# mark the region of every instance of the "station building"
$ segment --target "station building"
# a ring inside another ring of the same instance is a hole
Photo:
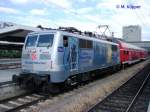
[[[27,26],[16,24],[8,22],[0,22],[0,49],[20,49],[21,51],[25,38],[25,37],[29,32],[36,31],[40,31],[41,29],[39,28]]]
[[[122,32],[123,30],[122,34],[124,35],[122,35],[123,39],[130,42],[135,41],[141,41],[141,36],[142,28],[138,25],[132,25],[128,26],[124,26]]]

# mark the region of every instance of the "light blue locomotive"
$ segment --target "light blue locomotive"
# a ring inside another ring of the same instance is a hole
[[[62,84],[73,85],[86,80],[89,80],[92,76],[95,73],[108,68],[114,69],[120,66],[119,49],[119,48],[118,44],[104,40],[91,37],[84,35],[77,34],[59,30],[51,30],[47,31],[33,32],[28,34],[25,40],[25,43],[23,47],[22,56],[22,73],[18,76],[14,75],[12,80],[19,82],[19,84],[25,84],[26,86],[30,86],[32,85],[41,87],[45,86],[49,87],[49,85],[57,85]]]

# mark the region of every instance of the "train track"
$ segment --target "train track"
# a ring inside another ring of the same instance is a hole
[[[146,112],[147,110],[150,98],[150,80],[149,82],[150,76],[150,64],[148,64],[143,70],[138,73],[133,77],[125,83],[119,88],[116,90],[102,101],[101,102],[97,102],[97,104],[96,104],[87,111],[88,112]]]
[[[10,69],[14,68],[18,68],[21,67],[21,59],[15,58],[17,59],[0,59],[0,70],[9,69],[10,67]]]
[[[33,105],[37,103],[42,100],[44,100],[50,97],[49,96],[49,95],[44,94],[33,91],[24,91],[26,92],[22,92],[19,94],[14,96],[14,95],[10,97],[10,96],[1,100],[0,101],[0,112],[15,112],[25,108],[28,106]],[[1,82],[0,85],[0,89],[9,88],[9,86],[14,86],[15,89],[20,91],[17,92],[19,92],[23,90],[16,89],[17,85],[18,84],[11,82],[13,81],[9,81],[5,82]],[[8,92],[10,90],[6,91],[8,90],[4,90],[4,92],[7,92],[6,94],[12,93],[12,91],[10,92]],[[0,92],[0,97],[2,93],[2,89]]]
[[[13,82],[11,81],[8,81],[4,82],[0,82],[0,87],[13,84]]]
[[[19,58],[13,58],[11,59],[0,59],[0,63],[10,62],[14,62],[15,61],[16,62],[17,60],[17,62],[22,60]]]
[[[6,64],[0,64],[0,70],[11,69],[20,68],[21,67],[21,63],[8,63]]]
[[[137,98],[136,102],[133,102],[133,106],[131,105],[130,111],[135,112],[147,112],[148,107],[150,98],[150,81],[147,81],[149,82],[145,82],[148,84],[144,85],[145,87],[140,90],[143,90],[139,92],[141,92],[139,96],[137,96]]]
[[[35,104],[39,102],[40,101],[45,100],[51,96],[43,94],[37,93],[30,93],[32,94],[27,94],[14,97],[4,101],[0,101],[0,112],[14,112],[18,111],[27,107]]]

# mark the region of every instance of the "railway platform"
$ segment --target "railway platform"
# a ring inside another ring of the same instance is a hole
[[[16,68],[18,69],[10,69],[0,70],[0,83],[3,82],[11,81],[12,79],[12,75],[15,74],[19,74],[21,72],[21,68]]]
[[[21,64],[21,59],[19,58],[9,59],[11,58],[7,58],[3,59],[0,59],[0,83],[3,82],[11,81],[12,79],[12,75],[15,74],[19,74],[21,70],[20,66]]]

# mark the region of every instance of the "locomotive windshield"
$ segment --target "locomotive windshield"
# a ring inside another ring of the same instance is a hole
[[[27,37],[26,46],[27,47],[36,47],[34,46],[41,47],[51,47],[53,43],[54,34],[40,34],[42,35],[37,36],[39,35],[30,35]]]
[[[42,34],[44,35],[39,35],[38,45],[36,46],[41,47],[51,47],[53,43],[53,41],[54,35],[52,34]]]
[[[31,35],[33,36],[28,36],[26,44],[26,47],[32,47],[36,45],[36,42],[38,35]]]

